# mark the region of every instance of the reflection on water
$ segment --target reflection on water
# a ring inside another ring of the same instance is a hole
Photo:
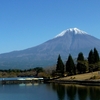
[[[56,84],[52,84],[53,89],[57,92],[57,97],[58,95],[59,100],[64,100],[65,94],[65,87],[62,85]]]
[[[77,89],[79,100],[86,100],[86,99],[88,96],[88,91],[87,87],[77,87]]]
[[[40,84],[38,83],[33,83],[35,84],[30,83],[24,84],[26,83],[22,83],[18,85],[21,86],[30,86],[35,85],[33,86],[38,85]]]
[[[7,85],[0,85],[0,100],[100,100],[100,87],[98,86],[86,86],[78,85],[58,84],[54,83],[48,84],[34,84],[28,83],[30,84],[22,84],[18,85],[18,84],[13,85],[15,84]]]
[[[70,99],[68,100],[74,100],[74,99],[76,95],[76,87],[72,85],[71,86],[67,86],[66,90],[68,98]]]
[[[99,89],[97,88],[92,88],[91,86],[90,91],[90,100],[100,100],[100,87]]]
[[[52,88],[55,92],[56,91],[58,99],[59,100],[100,100],[100,87],[98,86],[89,86],[75,85],[71,85],[65,84],[67,85],[63,84],[58,84],[54,83],[52,84]]]

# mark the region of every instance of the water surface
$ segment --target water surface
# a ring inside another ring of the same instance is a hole
[[[100,100],[100,87],[98,86],[89,86],[75,85],[71,85],[65,84],[67,85],[55,84],[39,84],[35,83],[37,84],[23,84],[17,85],[19,84],[15,85],[0,85],[0,100]]]

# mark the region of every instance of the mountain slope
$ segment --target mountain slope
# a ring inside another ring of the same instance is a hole
[[[19,51],[16,51],[8,53],[2,54],[0,56],[0,64],[1,68],[22,68],[20,69],[26,68],[30,68],[40,66],[51,66],[55,64],[58,56],[60,54],[64,62],[67,58],[70,52],[71,55],[72,54],[73,57],[77,57],[77,56],[79,52],[83,52],[85,56],[87,56],[90,50],[96,47],[99,52],[100,50],[100,46],[99,48],[100,40],[88,34],[87,33],[76,28],[71,28],[62,32],[56,36],[52,39],[47,41],[44,43],[34,47],[27,49]]]

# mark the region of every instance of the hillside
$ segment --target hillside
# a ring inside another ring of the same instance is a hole
[[[83,52],[84,56],[87,57],[90,50],[94,48],[95,47],[98,51],[100,54],[100,39],[98,39],[93,36],[92,36],[85,32],[76,28],[72,28],[65,30],[53,38],[41,44],[34,47],[29,48],[24,50],[10,52],[8,53],[0,54],[0,68],[3,69],[9,69],[13,68],[26,69],[37,67],[44,67],[56,65],[57,58],[59,54],[61,55],[62,59],[64,62],[66,61],[69,54],[70,54],[74,57],[72,58],[76,58],[79,52]]]
[[[94,80],[99,79],[100,81],[100,76],[99,71],[95,71],[97,72],[92,72],[88,73],[75,75],[62,78],[57,79],[60,80],[89,80],[94,79],[92,80],[96,79]]]

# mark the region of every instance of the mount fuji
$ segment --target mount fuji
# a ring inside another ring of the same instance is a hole
[[[7,53],[1,54],[0,55],[0,69],[17,68],[24,69],[36,67],[40,66],[42,67],[55,65],[57,61],[58,55],[60,54],[64,62],[66,61],[69,54],[76,58],[79,52],[83,52],[84,56],[87,57],[90,50],[96,48],[100,54],[100,39],[95,38],[95,37],[88,34],[88,33],[77,28],[71,28],[66,30],[65,30],[53,38],[37,46],[23,50],[19,51],[15,51]]]

